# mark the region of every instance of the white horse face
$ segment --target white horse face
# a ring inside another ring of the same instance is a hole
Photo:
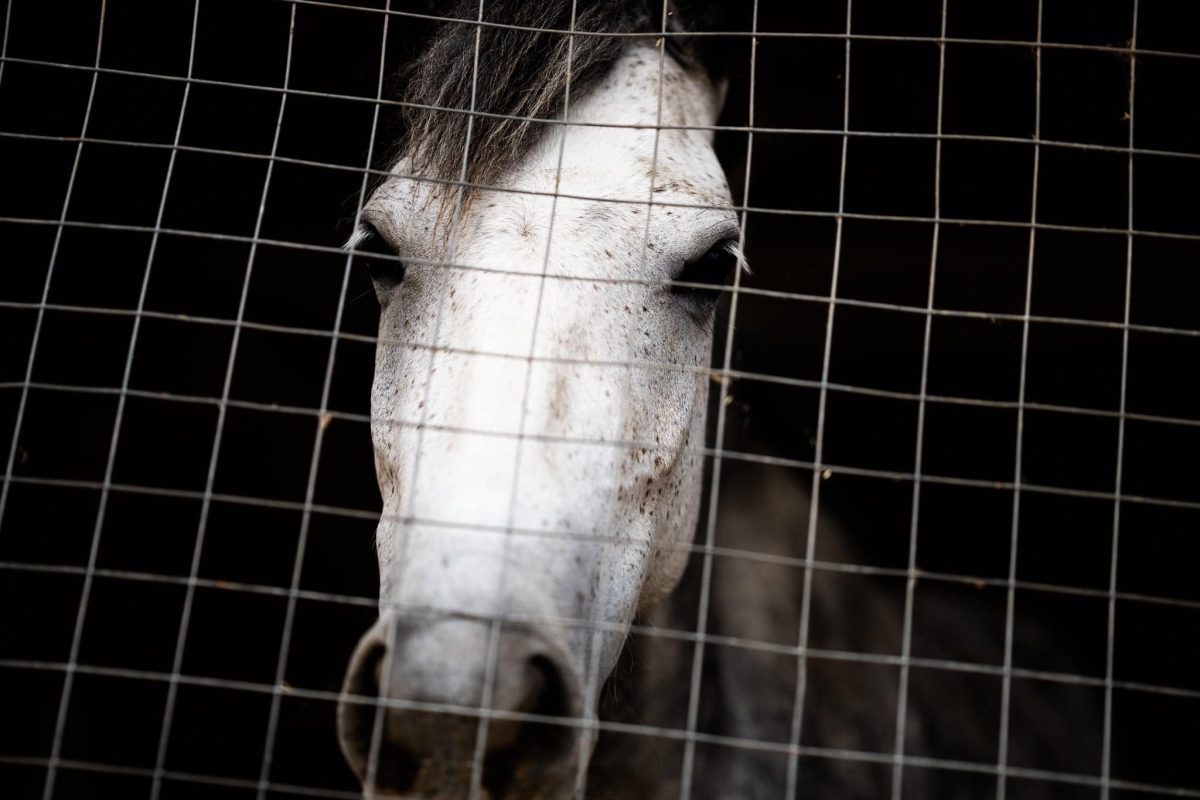
[[[479,709],[481,701],[500,711],[585,716],[614,665],[633,617],[672,590],[682,571],[698,519],[715,290],[670,288],[671,279],[722,285],[736,267],[737,218],[708,132],[654,127],[712,125],[719,110],[719,89],[646,44],[631,46],[601,83],[569,103],[571,122],[648,127],[556,126],[500,180],[502,190],[480,190],[456,215],[450,187],[403,177],[405,161],[368,201],[363,218],[407,262],[402,281],[378,275],[382,311],[372,403],[374,452],[384,507],[377,540],[381,577],[381,620],[361,643],[347,679],[347,692]],[[342,744],[355,769],[381,787],[459,797],[469,780],[478,716],[421,721],[412,710],[389,710],[378,757],[369,753],[371,707],[342,706]],[[590,749],[576,728],[560,727],[539,741],[515,723],[492,719],[486,747],[519,766],[504,786],[484,784],[493,796],[555,796],[574,778]],[[409,760],[405,767],[389,769],[389,759]]]

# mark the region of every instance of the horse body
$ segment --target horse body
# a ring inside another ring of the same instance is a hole
[[[354,246],[381,243],[404,262],[375,275],[382,310],[372,402],[372,434],[384,511],[378,530],[381,617],[360,642],[348,671],[338,720],[342,748],[369,797],[671,797],[679,788],[678,738],[593,736],[592,726],[531,724],[523,714],[621,722],[678,730],[686,726],[692,651],[669,637],[644,636],[624,648],[634,618],[664,629],[693,630],[697,558],[679,593],[700,511],[715,296],[737,256],[738,219],[708,131],[721,111],[723,83],[686,54],[655,38],[553,37],[535,31],[578,22],[568,3],[526,4],[493,0],[488,8],[530,30],[479,29],[475,39],[453,31],[434,42],[419,66],[417,99],[472,111],[414,122],[401,159],[365,204]],[[722,689],[700,698],[699,729],[773,748],[730,747],[696,756],[694,797],[781,797],[795,728],[797,657],[709,647],[703,668]],[[709,619],[731,622],[750,640],[795,645],[803,593],[793,571],[764,580],[737,559],[715,559]],[[808,495],[793,481],[723,482],[718,532],[736,547],[802,558]],[[891,753],[898,684],[893,680],[844,683],[806,708],[805,728],[844,750]],[[838,649],[875,652],[901,634],[896,606],[869,594],[849,609],[815,581],[812,625],[835,631]],[[850,798],[881,796],[880,761],[817,760],[800,768],[803,795]],[[637,3],[580,3],[579,19],[620,32],[654,30],[662,22]],[[905,747],[917,746],[939,723],[915,688]],[[535,133],[511,117],[552,115],[564,120]],[[956,797],[946,788],[917,782],[915,795]],[[959,617],[949,634],[969,638],[970,620]],[[485,87],[472,81],[493,71],[503,76]],[[699,280],[701,286],[679,291],[670,281]]]

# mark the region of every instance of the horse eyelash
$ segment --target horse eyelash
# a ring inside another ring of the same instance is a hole
[[[740,269],[745,275],[752,276],[753,272],[743,250],[742,251],[740,238],[735,238],[731,237],[723,243],[724,249],[736,258]]]
[[[352,232],[342,247],[342,249],[349,251],[357,250],[370,236],[378,236],[377,231],[368,223],[364,222],[360,222]]]
[[[368,270],[381,305],[386,305],[385,294],[403,282],[406,266],[392,247],[375,226],[366,220],[362,220],[348,239],[344,247],[355,258],[361,258]]]

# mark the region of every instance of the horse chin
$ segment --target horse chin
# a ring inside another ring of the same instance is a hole
[[[465,760],[440,760],[427,762],[420,770],[414,782],[404,787],[379,787],[374,790],[364,787],[364,797],[370,800],[460,800],[477,796],[482,800],[565,800],[573,796],[572,790],[577,769],[576,762],[562,762],[536,769],[518,769],[510,775],[490,775],[486,766],[483,786],[475,796],[470,793],[472,769],[469,751]]]
[[[370,800],[459,800],[476,796],[482,800],[565,800],[572,797],[579,761],[577,755],[547,764],[510,766],[504,762],[502,755],[485,759],[482,782],[477,794],[471,794],[473,766],[472,759],[476,725],[470,725],[469,735],[460,740],[442,724],[441,729],[449,745],[462,744],[466,746],[440,758],[425,760],[418,769],[415,776],[399,784],[381,784],[375,787],[364,786],[363,795]],[[387,764],[380,762],[380,775],[391,773]]]

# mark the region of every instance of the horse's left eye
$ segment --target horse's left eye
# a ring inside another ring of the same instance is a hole
[[[381,304],[386,304],[389,295],[403,280],[405,272],[405,265],[378,232],[373,227],[369,227],[369,234],[360,240],[355,246],[355,261],[367,268],[375,288],[377,296]]]
[[[714,309],[722,291],[732,278],[738,262],[736,250],[737,241],[728,239],[717,243],[701,256],[685,264],[682,269],[671,281],[670,288],[671,294],[689,306],[688,310],[697,316],[706,316]]]

